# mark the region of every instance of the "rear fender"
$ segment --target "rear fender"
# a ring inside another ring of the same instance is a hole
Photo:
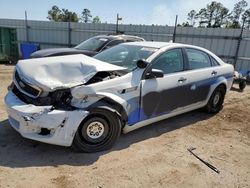
[[[212,94],[216,88],[220,85],[224,85],[226,89],[227,92],[228,90],[228,83],[226,78],[221,76],[221,77],[218,78],[216,82],[216,84],[215,82],[212,86],[211,84],[210,91],[207,98],[205,102],[205,104],[207,104]]]

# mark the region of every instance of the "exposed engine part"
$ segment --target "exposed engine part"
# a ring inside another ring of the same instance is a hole
[[[121,76],[118,72],[112,71],[114,72],[99,72],[95,74],[96,75],[92,77],[85,85],[88,85],[102,81],[108,80]]]

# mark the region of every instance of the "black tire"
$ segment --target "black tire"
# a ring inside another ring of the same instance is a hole
[[[243,80],[239,82],[239,88],[242,92],[245,88],[246,86],[246,80]]]
[[[205,107],[206,112],[209,113],[218,113],[223,107],[224,97],[225,99],[226,87],[223,85],[221,85],[217,87],[212,94],[206,106]]]
[[[75,151],[82,152],[87,152],[87,153],[103,151],[111,148],[119,137],[121,132],[121,124],[120,120],[116,114],[115,113],[108,110],[101,109],[97,109],[93,111],[92,111],[79,126],[74,138],[72,145],[72,147]]]

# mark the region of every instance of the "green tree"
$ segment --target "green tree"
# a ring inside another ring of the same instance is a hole
[[[207,23],[206,19],[207,17],[207,13],[206,8],[204,8],[200,9],[200,10],[196,15],[196,19],[199,19],[199,27],[204,27],[204,23],[205,25]]]
[[[179,23],[179,26],[186,27],[193,27],[193,25],[190,25],[189,22],[183,22],[181,26]]]
[[[229,17],[230,16],[229,9],[223,6],[220,6],[217,10],[214,18],[214,22],[212,26],[213,27],[222,27],[223,25],[227,26]]]
[[[190,25],[193,26],[195,25],[195,21],[196,17],[197,14],[195,10],[191,10],[188,14],[187,17],[188,15],[187,20],[191,21],[190,22],[189,27]]]
[[[92,23],[101,23],[101,21],[99,17],[97,16],[96,15],[93,19]]]
[[[79,20],[79,19],[76,13],[74,12],[69,11],[68,9],[62,9],[61,20],[64,22],[78,22]]]
[[[91,13],[89,9],[84,9],[82,12],[82,19],[84,22],[85,23],[86,23],[90,22],[92,17]]]
[[[206,9],[207,13],[207,18],[206,16],[207,22],[207,27],[212,27],[212,23],[215,18],[214,18],[216,13],[219,8],[219,7],[221,4],[222,3],[218,3],[214,1],[212,1],[211,4],[208,4]]]
[[[243,13],[245,10],[245,9],[248,5],[248,3],[244,0],[242,0],[240,1],[234,5],[233,12],[232,10],[231,16],[230,18],[232,23],[231,24],[229,27],[234,28],[238,28],[242,27],[240,25],[240,18]]]
[[[79,20],[79,19],[76,13],[68,10],[69,9],[59,9],[59,7],[55,6],[53,6],[51,10],[48,11],[48,15],[47,17],[50,21],[61,22],[78,22]]]
[[[54,5],[55,6],[52,6],[51,10],[48,11],[48,15],[47,18],[51,21],[58,21],[60,19],[61,11],[58,6]]]
[[[221,27],[227,23],[228,21],[229,14],[229,10],[220,3],[215,1],[213,1],[209,4],[207,4],[206,8],[202,8],[195,17],[195,19],[199,19],[199,26],[202,27],[206,26],[207,27]]]
[[[243,21],[244,19],[245,21],[245,28],[249,28],[248,29],[250,28],[250,8],[248,9],[243,13],[242,18],[242,23]]]

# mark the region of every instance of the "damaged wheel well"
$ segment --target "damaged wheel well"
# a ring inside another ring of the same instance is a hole
[[[122,129],[125,125],[128,119],[127,113],[126,112],[122,105],[113,100],[109,98],[106,97],[89,106],[87,110],[91,113],[90,114],[96,110],[97,109],[102,109],[110,111],[117,114],[117,115],[121,121],[122,127]]]

